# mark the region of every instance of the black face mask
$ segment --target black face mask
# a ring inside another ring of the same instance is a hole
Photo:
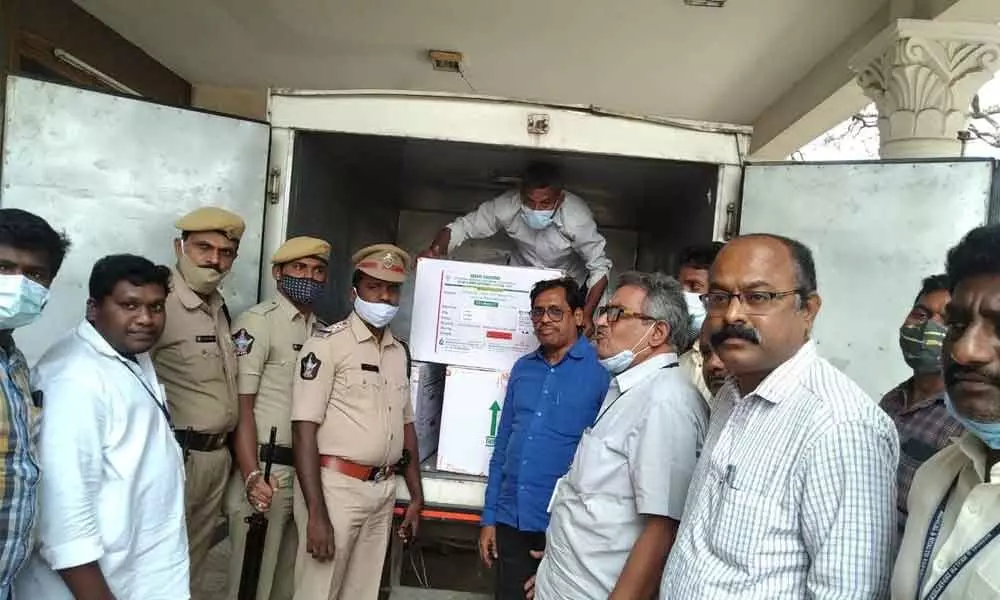
[[[311,305],[316,301],[323,291],[325,284],[314,280],[310,278],[300,278],[287,275],[282,275],[278,282],[278,285],[282,292],[294,303],[306,305]]]

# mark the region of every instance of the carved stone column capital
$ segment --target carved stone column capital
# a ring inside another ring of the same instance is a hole
[[[962,147],[957,134],[967,126],[972,98],[1000,67],[1000,27],[991,24],[943,22],[900,19],[871,42],[851,60],[851,67],[866,95],[874,101],[879,113],[880,153],[883,158],[905,158],[960,155]]]

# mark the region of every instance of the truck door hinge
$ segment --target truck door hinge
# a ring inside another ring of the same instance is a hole
[[[738,208],[736,203],[729,203],[726,207],[726,216],[723,234],[724,240],[728,241],[738,235]]]
[[[527,126],[527,130],[529,134],[538,135],[546,135],[549,131],[549,115],[541,113],[533,113],[528,115]]]
[[[280,169],[276,168],[271,168],[268,173],[268,178],[266,196],[268,201],[272,204],[279,204],[279,199]]]

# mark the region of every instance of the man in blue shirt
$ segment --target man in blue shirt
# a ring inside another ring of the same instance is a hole
[[[549,519],[547,507],[557,479],[567,472],[584,429],[592,425],[607,392],[610,377],[589,341],[579,333],[583,323],[583,293],[572,278],[538,282],[531,291],[533,328],[540,343],[539,349],[520,358],[511,371],[489,471],[480,538],[480,556],[488,567],[497,562],[495,594],[496,600],[521,600],[525,597],[524,584],[536,571],[539,562],[529,554],[545,547],[545,532]]]

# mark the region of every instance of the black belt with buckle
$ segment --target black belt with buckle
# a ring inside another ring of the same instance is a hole
[[[186,451],[212,452],[224,448],[226,445],[228,434],[224,433],[212,434],[194,431],[187,429],[175,429],[174,434],[177,441],[182,447]]]
[[[273,464],[294,467],[294,456],[293,449],[287,446],[275,445],[273,451],[271,458]],[[265,455],[266,446],[259,446],[258,457],[262,464],[268,459]]]

